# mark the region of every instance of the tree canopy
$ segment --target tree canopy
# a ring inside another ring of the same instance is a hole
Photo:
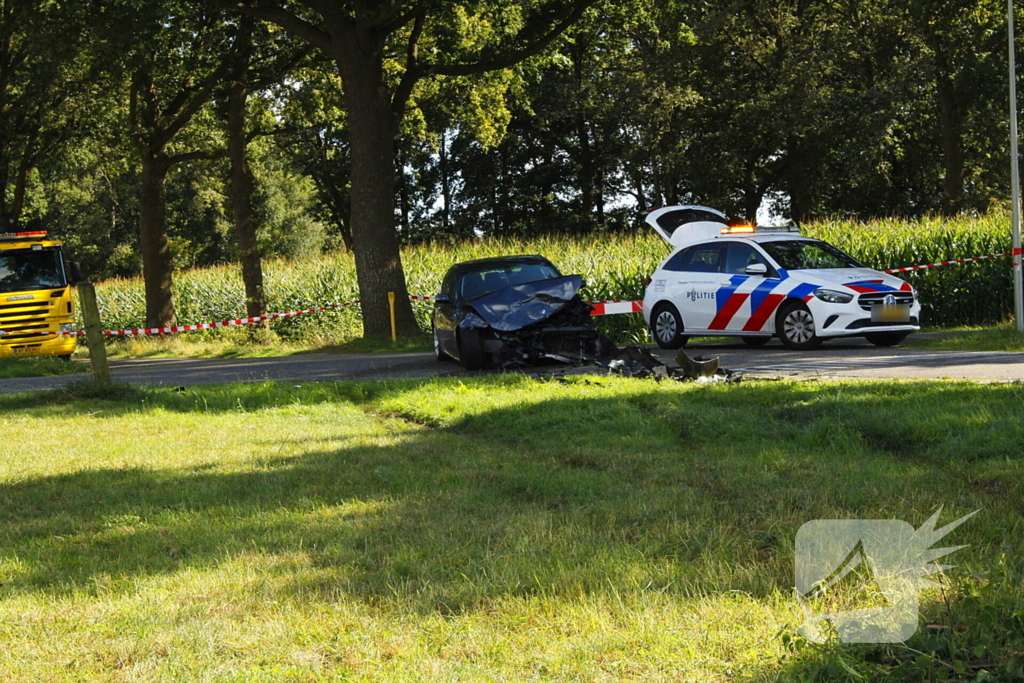
[[[492,235],[630,229],[643,211],[667,203],[696,202],[750,218],[765,211],[798,221],[833,215],[869,217],[984,212],[1008,199],[1005,4],[991,0],[785,0],[675,0],[599,2],[592,0],[387,0],[256,0],[51,3],[43,0],[0,0],[0,223],[38,221],[63,238],[94,278],[145,272],[152,325],[173,321],[173,268],[244,260],[251,310],[258,311],[258,258],[350,248],[355,254],[370,333],[384,330],[387,291],[406,292],[398,248],[401,241],[471,239]],[[401,308],[400,325],[411,332],[412,310]]]

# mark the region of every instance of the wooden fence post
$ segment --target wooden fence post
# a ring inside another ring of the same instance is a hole
[[[95,290],[93,284],[88,282],[84,282],[77,285],[78,294],[85,327],[86,337],[88,342],[90,359],[94,380],[101,383],[111,383],[111,377],[107,359],[102,325]]]

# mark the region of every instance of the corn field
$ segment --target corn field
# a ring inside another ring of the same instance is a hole
[[[583,273],[588,285],[584,293],[588,299],[642,299],[645,281],[668,252],[668,246],[648,230],[627,234],[596,234],[584,237],[539,237],[532,239],[496,239],[447,245],[436,243],[405,247],[402,253],[410,294],[435,295],[443,274],[451,264],[469,259],[512,254],[541,254],[552,260],[564,273]],[[1009,217],[994,215],[969,219],[879,220],[866,223],[836,220],[805,225],[804,234],[829,241],[873,268],[886,269],[1010,251]],[[954,265],[902,274],[920,293],[924,308],[924,324],[933,327],[994,323],[1012,314],[1012,280],[1009,256],[965,265]],[[273,260],[264,264],[270,312],[295,311],[358,299],[354,263],[350,254],[329,254],[314,260],[298,261]],[[244,317],[244,292],[239,268],[233,265],[179,272],[175,277],[175,298],[180,324],[195,324]],[[281,337],[294,340],[351,338],[362,335],[358,306],[293,317],[273,322],[272,327]],[[128,329],[146,326],[142,279],[114,279],[96,286],[106,329]],[[640,314],[599,318],[607,333],[621,343],[646,337]],[[422,328],[429,328],[430,302],[413,302]]]

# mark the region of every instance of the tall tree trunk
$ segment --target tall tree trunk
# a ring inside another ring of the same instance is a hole
[[[10,161],[7,155],[0,151],[0,221],[4,221],[0,228],[0,232],[7,230],[11,219],[8,213],[8,203],[6,197],[10,171],[9,170]]]
[[[947,215],[955,215],[962,207],[962,201],[964,170],[964,158],[962,124],[962,119],[958,104],[955,87],[952,78],[948,73],[949,66],[944,58],[939,56],[940,72],[937,78],[937,90],[940,132],[943,150],[944,173],[943,186],[944,194],[942,211]]]
[[[411,235],[410,212],[410,195],[408,185],[408,180],[405,173],[406,159],[406,153],[403,142],[401,140],[397,142],[398,148],[398,154],[397,167],[396,171],[399,185],[399,204],[401,221],[400,226],[400,234],[402,238],[408,240]]]
[[[578,181],[580,186],[582,210],[588,228],[592,228],[595,222],[594,218],[595,198],[595,171],[589,131],[586,121],[581,111],[576,120],[576,129],[580,152],[579,163],[579,174]]]
[[[252,209],[253,177],[248,161],[245,116],[249,87],[248,70],[249,54],[239,54],[234,74],[229,85],[227,109],[227,145],[231,168],[231,198],[233,217],[241,262],[241,268],[245,291],[247,317],[265,317],[267,310],[262,264]],[[267,329],[268,323],[264,321],[258,325]],[[243,53],[247,50],[244,45],[239,47]]]
[[[140,242],[146,298],[146,322],[148,328],[176,326],[176,318],[172,289],[172,259],[166,227],[166,206],[165,185],[170,163],[164,153],[153,154],[147,150],[142,153],[140,221]]]
[[[391,332],[388,292],[394,292],[397,332],[404,337],[420,333],[412,308],[402,265],[394,214],[395,190],[394,150],[396,129],[390,95],[383,76],[383,61],[379,55],[384,45],[344,44],[339,49],[345,50],[345,56],[336,60],[343,79],[347,118],[351,133],[351,228],[361,302],[364,336],[389,336]]]
[[[34,166],[31,150],[35,145],[35,137],[33,136],[27,144],[27,148],[22,153],[18,167],[15,182],[14,192],[10,208],[10,216],[15,221],[19,220],[24,207],[28,180],[29,175]]]
[[[439,151],[439,165],[442,195],[443,204],[441,212],[442,224],[443,233],[448,234],[450,228],[452,195],[449,163],[447,141],[447,128],[442,133]]]
[[[240,23],[240,32],[232,78],[229,84],[227,111],[227,145],[231,168],[231,196],[233,217],[240,255],[242,274],[246,297],[246,309],[248,318],[266,316],[267,309],[261,258],[252,211],[253,176],[248,163],[245,116],[249,87],[249,68],[253,20],[246,16]],[[268,323],[264,321],[258,325],[266,329]]]

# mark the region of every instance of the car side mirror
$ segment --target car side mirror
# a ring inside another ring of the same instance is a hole
[[[69,262],[70,275],[71,275],[71,284],[77,284],[83,281],[83,277],[81,269],[80,263],[76,261]]]
[[[768,270],[767,266],[762,263],[756,263],[748,265],[745,269],[745,273],[748,275],[756,275],[763,276],[767,274]]]
[[[438,293],[434,298],[435,303],[451,303],[451,299],[449,295],[442,293]]]

